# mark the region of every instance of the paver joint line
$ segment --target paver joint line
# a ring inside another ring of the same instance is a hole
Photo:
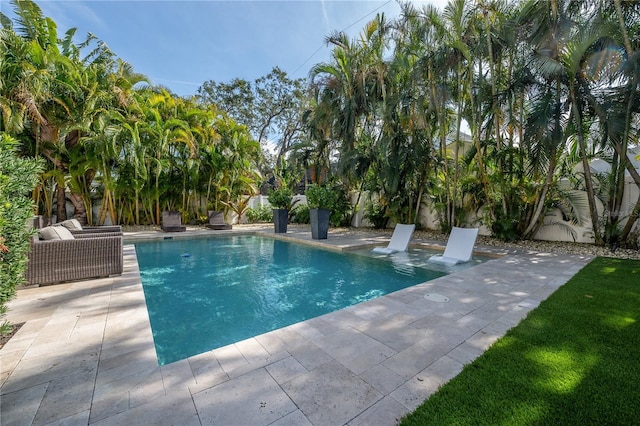
[[[6,418],[52,419],[47,403],[51,383],[76,373],[63,363],[78,358],[86,365],[91,393],[86,406],[65,406],[66,412],[52,415],[59,421],[125,423],[143,413],[173,421],[204,424],[240,412],[262,425],[281,419],[306,419],[308,423],[358,424],[391,406],[396,419],[407,413],[491,344],[588,263],[588,257],[527,252],[510,254],[484,264],[351,307],[188,359],[183,367],[176,363],[141,371],[126,372],[127,363],[146,365],[145,354],[155,353],[134,246],[127,244],[124,249],[125,267],[122,276],[19,290],[7,318],[11,322],[25,322],[24,337],[8,344],[0,351],[3,361],[11,354],[9,368],[4,369],[0,393],[6,401],[30,394],[30,403],[1,405],[1,415]],[[324,245],[342,251],[376,243],[371,236],[342,236],[330,239]],[[278,237],[309,243],[307,232],[296,232]],[[273,233],[256,228],[252,231],[225,231],[225,235]],[[133,239],[162,238],[163,233],[135,233]],[[424,298],[430,294],[449,299],[447,303],[435,303]],[[213,237],[211,231],[187,231],[196,237]],[[241,383],[252,383],[252,389],[230,391]],[[100,339],[91,339],[95,324],[100,324]],[[346,389],[337,400],[331,396],[337,386]],[[190,399],[189,407],[176,408],[174,400],[185,402]],[[68,344],[51,344],[63,333]],[[218,360],[215,354],[227,352],[232,359]],[[97,346],[94,355],[82,358],[83,351],[90,353],[91,345]],[[264,406],[254,404],[257,397]],[[437,307],[447,306],[446,313]]]

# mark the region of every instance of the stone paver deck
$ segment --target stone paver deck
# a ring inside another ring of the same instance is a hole
[[[125,245],[125,270],[122,276],[20,290],[16,299],[10,303],[9,321],[25,324],[0,352],[0,424],[5,425],[144,425],[393,425],[454,376],[592,259],[579,256],[515,251],[475,267],[322,316],[163,366],[158,366],[145,300],[133,245]],[[339,249],[382,242],[384,238],[331,233],[324,243]],[[309,232],[293,229],[286,237],[311,243]],[[164,237],[168,234],[153,232],[130,235],[126,238]],[[426,295],[445,295],[450,300],[444,303]],[[193,231],[197,235],[221,233],[217,231]]]

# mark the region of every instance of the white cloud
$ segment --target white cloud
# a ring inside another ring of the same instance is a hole
[[[58,30],[65,31],[70,28],[77,28],[96,33],[103,29],[107,28],[105,23],[98,14],[96,14],[90,5],[81,1],[46,1],[38,3],[44,15],[52,18],[58,26]]]
[[[326,1],[322,0],[320,2],[323,15],[323,19],[325,26],[329,32],[332,29],[325,2]]]

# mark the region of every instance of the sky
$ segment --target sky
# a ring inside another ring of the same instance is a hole
[[[44,15],[52,18],[57,24],[60,38],[70,28],[77,28],[76,43],[83,41],[89,31],[106,43],[116,56],[130,63],[136,72],[146,75],[154,85],[164,86],[180,96],[192,96],[205,81],[228,82],[236,78],[252,81],[267,74],[276,66],[285,71],[290,78],[306,78],[309,71],[315,64],[329,60],[331,49],[325,42],[326,37],[336,31],[344,31],[352,38],[358,35],[366,23],[382,12],[390,19],[400,15],[400,5],[394,0],[385,1],[291,0],[286,1],[266,0],[240,0],[232,1],[210,0],[138,0],[134,1],[114,0],[36,0]],[[9,0],[0,0],[0,11],[11,18],[13,7]],[[447,0],[411,1],[418,6],[432,4],[442,9]]]

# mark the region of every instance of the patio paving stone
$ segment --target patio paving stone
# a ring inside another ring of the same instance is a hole
[[[50,382],[58,378],[84,371],[97,369],[98,352],[88,354],[48,355],[42,356],[20,361],[0,390],[0,398],[5,394],[37,385]]]
[[[267,360],[270,356],[269,352],[254,338],[249,338],[234,344],[240,351],[246,360],[250,363],[258,361],[263,361]]]
[[[135,407],[147,403],[156,399],[157,398],[165,396],[165,392],[162,375],[159,367],[156,368],[143,377],[129,392],[129,407]]]
[[[6,426],[21,425],[28,425],[32,424],[38,410],[50,383],[45,383],[22,389],[14,392],[3,394],[0,399],[1,417],[2,424]]]
[[[464,342],[455,348],[446,355],[456,361],[464,365],[468,364],[472,362],[484,352],[467,342]]]
[[[281,385],[309,371],[292,356],[289,356],[266,367],[266,369],[276,382]]]
[[[265,367],[269,365],[279,361],[289,356],[288,352],[281,352],[266,358],[261,359],[257,359],[228,372],[228,376],[232,379],[235,377],[241,376],[259,368]]]
[[[336,361],[332,361],[306,373],[284,384],[282,387],[313,425],[338,425],[345,424],[382,398],[382,394]]]
[[[281,338],[279,336],[278,330],[270,332],[254,337],[270,354],[275,354],[284,351],[289,347],[287,343]]]
[[[459,372],[589,262],[589,257],[520,251],[508,253],[504,257],[350,307],[159,367],[133,245],[124,245],[125,270],[121,276],[18,290],[18,297],[10,303],[9,321],[25,324],[0,351],[0,413],[2,425],[68,424],[73,425],[173,424],[188,425],[220,424],[231,425],[392,425]],[[330,235],[328,240],[312,243],[309,230],[296,228],[280,238],[339,249],[388,240],[388,236]],[[228,234],[259,233],[273,235],[271,227],[235,228]],[[191,230],[175,238],[216,236],[210,231]],[[138,238],[163,238],[164,233],[154,231],[131,234]],[[426,294],[438,294],[450,299],[444,303],[425,298]]]
[[[313,426],[312,424],[302,412],[301,410],[297,410],[271,424],[270,426]]]
[[[462,368],[462,364],[448,357],[443,357],[425,369],[421,371],[390,394],[394,399],[407,408],[407,413],[416,409],[426,399],[432,394],[438,390],[440,386],[456,375]]]
[[[157,398],[165,395],[164,387],[162,384],[162,377],[158,365],[152,369],[135,372],[133,371],[129,374],[120,376],[109,381],[101,381],[97,380],[94,392],[93,401],[91,408],[91,422],[99,420],[130,409],[131,408],[152,401]]]
[[[319,347],[311,342],[306,342],[295,347],[289,349],[288,352],[295,357],[297,361],[307,369],[311,370],[333,360],[333,358]]]
[[[387,395],[404,383],[406,379],[397,374],[388,368],[381,364],[377,364],[360,374],[359,377],[372,386],[377,390],[384,395]]]
[[[60,377],[50,381],[33,422],[34,425],[43,425],[47,424],[88,411],[91,407],[93,387],[92,379],[95,378],[96,370],[80,370],[78,373]]]
[[[457,346],[458,345],[433,334],[428,337],[415,344],[382,362],[383,365],[407,380],[417,374],[421,371]]]
[[[382,425],[393,425],[398,423],[398,422],[407,412],[406,408],[391,397],[387,396],[379,401],[352,420],[346,425],[351,426],[359,426]]]
[[[193,394],[193,398],[200,420],[203,424],[236,425],[267,425],[297,410],[296,406],[265,369],[259,369],[252,372],[204,391]]]
[[[425,337],[425,331],[413,325],[416,320],[414,316],[401,313],[386,318],[379,321],[369,323],[359,329],[361,331],[372,338],[394,350],[396,353],[405,349],[417,342]]]
[[[163,397],[155,399],[147,404],[136,407],[96,422],[91,424],[97,426],[115,426],[145,424],[152,425],[166,425],[197,426],[201,425],[191,394],[186,390],[177,390]]]

